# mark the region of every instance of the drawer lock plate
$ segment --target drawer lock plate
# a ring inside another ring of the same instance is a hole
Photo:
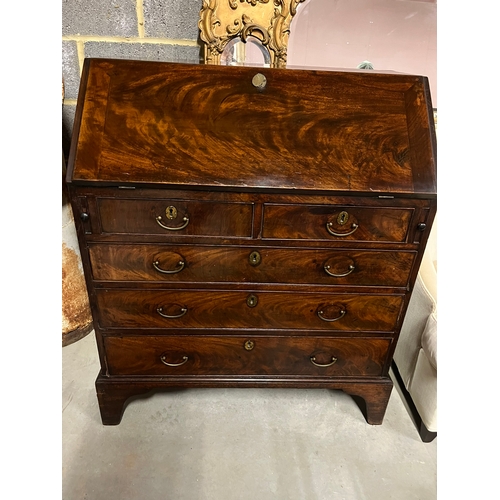
[[[254,341],[250,340],[247,340],[244,344],[244,346],[245,350],[249,351],[253,350],[253,349],[255,345]]]
[[[257,306],[258,302],[258,297],[252,294],[247,297],[247,305],[252,308]]]
[[[345,225],[347,222],[349,218],[349,214],[345,211],[341,211],[343,212],[340,212],[337,218],[337,221],[338,225]]]
[[[167,219],[172,220],[176,218],[178,218],[177,217],[178,212],[175,206],[170,206],[166,208],[165,212]]]
[[[255,266],[257,266],[261,261],[261,256],[259,252],[258,251],[254,251],[250,253],[249,258],[250,265]]]

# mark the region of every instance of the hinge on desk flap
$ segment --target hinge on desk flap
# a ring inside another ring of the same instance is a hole
[[[394,196],[392,195],[379,195],[378,198],[381,199],[394,199]]]
[[[118,189],[137,189],[133,186],[118,186]]]

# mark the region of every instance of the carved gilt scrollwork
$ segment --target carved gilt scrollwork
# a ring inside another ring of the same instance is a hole
[[[269,52],[272,67],[286,67],[288,38],[290,31],[290,24],[299,4],[306,0],[203,0],[199,22],[200,36],[204,44],[204,59],[206,64],[220,64],[222,54],[227,44],[235,38],[239,38],[245,43],[251,35],[256,38]]]
[[[261,3],[265,4],[269,2],[269,0],[239,0],[240,3],[246,2],[254,6],[259,3]],[[231,8],[235,10],[237,9],[238,5],[238,0],[228,0]]]

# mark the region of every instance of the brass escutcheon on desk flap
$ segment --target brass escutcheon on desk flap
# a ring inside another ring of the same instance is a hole
[[[267,81],[266,77],[261,73],[256,73],[252,79],[252,83],[257,89],[262,90],[266,87]]]

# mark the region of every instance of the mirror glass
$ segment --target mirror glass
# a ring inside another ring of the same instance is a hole
[[[268,49],[255,37],[249,36],[246,42],[243,41],[238,37],[231,40],[226,46],[221,56],[221,65],[244,65],[248,64],[266,67],[270,67],[271,59]]]

